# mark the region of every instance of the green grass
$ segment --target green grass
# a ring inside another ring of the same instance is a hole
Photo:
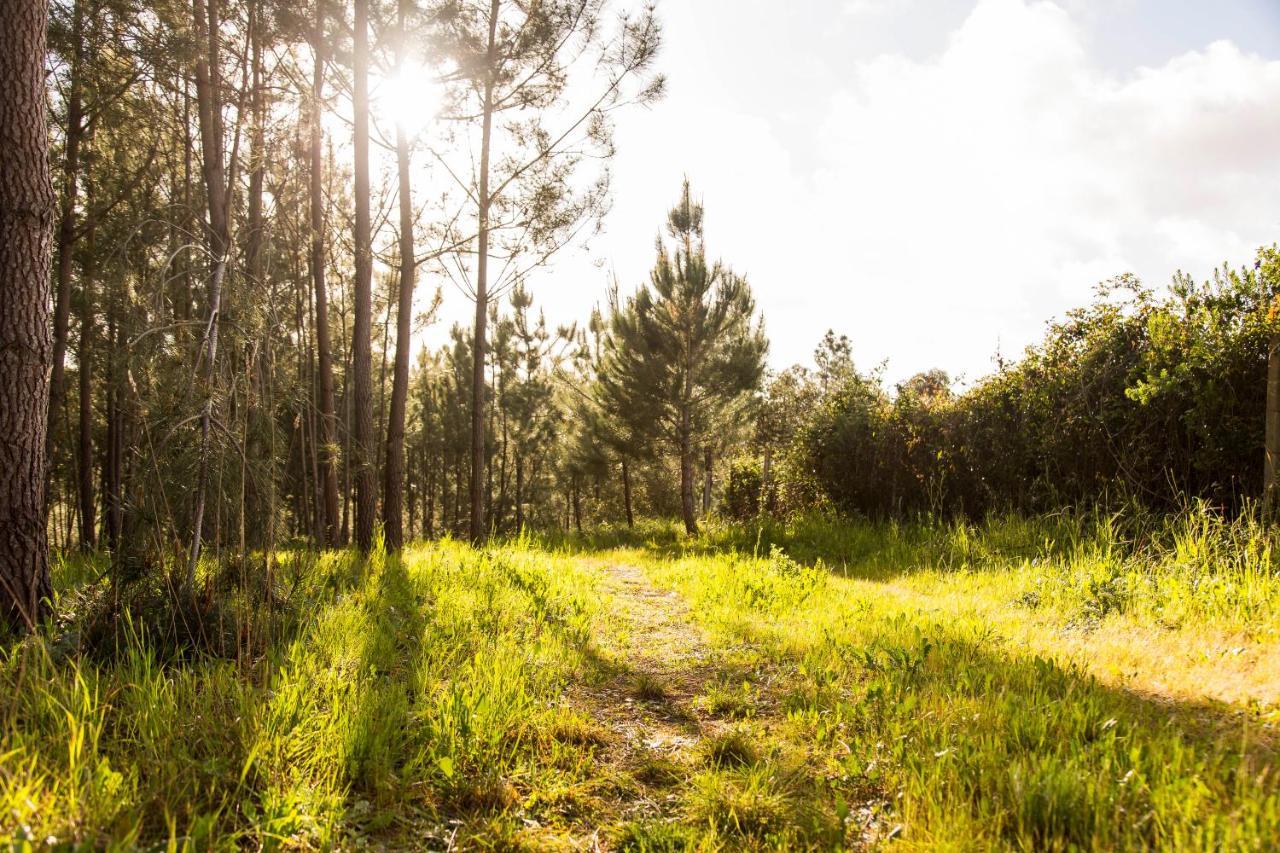
[[[1280,719],[1280,557],[1276,533],[1250,518],[1227,522],[1201,507],[1174,519],[1065,515],[1047,519],[996,518],[984,524],[799,521],[788,525],[716,526],[692,541],[667,524],[503,543],[481,551],[450,541],[413,547],[400,556],[284,552],[275,563],[273,595],[246,580],[262,567],[208,568],[198,600],[175,603],[161,579],[115,591],[100,559],[70,558],[56,567],[62,622],[0,651],[0,844],[240,849],[456,846],[465,849],[566,849],[600,839],[621,850],[697,850],[897,846],[906,849],[1266,849],[1280,834],[1280,784],[1273,727]],[[640,565],[655,586],[678,593],[708,648],[697,673],[671,683],[629,663],[653,645],[622,616],[607,566]],[[650,739],[644,727],[657,716],[682,739]]]
[[[560,771],[557,752],[578,753],[590,738],[586,726],[552,710],[561,687],[580,668],[592,618],[601,605],[590,576],[568,562],[509,549],[478,553],[458,544],[446,543],[364,563],[345,553],[320,559],[300,595],[306,613],[257,660],[247,662],[200,656],[177,665],[161,665],[144,637],[134,636],[105,663],[85,654],[57,655],[57,645],[31,640],[9,650],[0,663],[0,757],[0,833],[7,839],[75,841],[96,845],[165,842],[196,846],[346,846],[354,838],[441,837],[453,831],[441,822],[451,813],[501,814]]]
[[[1194,671],[1132,671],[1123,679],[1106,679],[1110,658],[1132,652],[1132,642],[1154,644],[1153,659],[1196,638],[1224,634],[1273,662],[1280,616],[1273,605],[1280,590],[1269,534],[1246,520],[1233,524],[1202,516],[1182,519],[1135,548],[1101,532],[1066,543],[1036,538],[1034,525],[1003,518],[983,527],[879,528],[880,554],[866,544],[878,529],[868,525],[819,530],[826,542],[825,561],[839,570],[816,575],[775,550],[770,557],[746,556],[744,548],[651,557],[646,562],[655,581],[681,591],[723,645],[747,643],[779,669],[792,672],[783,700],[787,725],[779,738],[807,748],[831,786],[829,795],[847,804],[882,799],[897,842],[908,847],[1052,849],[1265,848],[1280,836],[1280,795],[1272,728],[1277,716],[1274,700],[1215,702]],[[798,542],[811,529],[803,525],[783,532]]]

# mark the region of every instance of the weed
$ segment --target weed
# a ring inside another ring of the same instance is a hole
[[[692,790],[687,803],[690,818],[697,823],[702,823],[727,836],[760,841],[780,836],[791,823],[794,804],[793,794],[778,776],[776,769],[768,764],[736,770],[703,772],[692,780]]]
[[[666,701],[668,697],[667,689],[660,680],[650,673],[646,672],[640,672],[633,677],[632,692],[637,700],[653,703],[661,703]]]
[[[731,728],[710,735],[701,742],[700,749],[704,760],[708,765],[719,768],[734,767],[746,767],[758,763],[760,759],[759,751],[748,731],[741,728]]]

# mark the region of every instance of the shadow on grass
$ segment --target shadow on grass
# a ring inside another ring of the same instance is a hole
[[[710,521],[696,537],[687,536],[675,522],[645,521],[632,528],[606,526],[578,533],[548,532],[529,537],[528,541],[547,550],[582,555],[627,548],[641,549],[661,559],[719,556],[728,553],[745,558],[768,558],[776,548],[804,567],[820,565],[839,574],[878,581],[926,570],[1015,564],[1025,560],[1067,556],[1096,537],[1097,517],[1060,515],[1034,518],[994,517],[979,525],[923,519],[904,522],[874,522],[864,519],[839,519],[815,516],[785,522],[772,520],[738,523]]]
[[[997,842],[1027,849],[1125,849],[1157,847],[1227,849],[1259,845],[1280,833],[1280,766],[1271,731],[1241,711],[1213,703],[1169,700],[1103,684],[1078,666],[1010,652],[936,624],[884,618],[859,629],[859,636],[818,639],[791,659],[797,667],[787,705],[794,718],[808,721],[816,746],[847,753],[841,764],[848,778],[903,793],[898,812],[909,817],[905,840],[921,843]]]

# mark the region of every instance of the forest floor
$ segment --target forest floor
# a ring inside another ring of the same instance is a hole
[[[687,541],[664,526],[473,548],[449,541],[412,547],[402,555],[282,553],[271,608],[243,567],[206,576],[202,599],[180,607],[143,583],[123,598],[76,560],[59,566],[61,622],[45,635],[7,646],[0,658],[0,835],[7,845],[81,844],[93,847],[642,850],[941,848],[950,849],[1266,849],[1280,834],[1280,772],[1274,728],[1279,719],[1280,585],[1267,550],[1221,533],[1126,555],[1092,533],[1081,538],[1041,521],[1008,520],[966,530],[823,524],[721,530]]]

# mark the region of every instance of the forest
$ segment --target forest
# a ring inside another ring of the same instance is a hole
[[[860,365],[837,317],[813,317],[813,362],[779,369],[749,274],[706,237],[719,209],[692,174],[669,188],[669,211],[627,240],[654,247],[646,275],[564,281],[556,260],[597,238],[609,217],[620,120],[638,120],[665,95],[662,9],[612,0],[3,0],[0,32],[0,839],[13,849],[766,849],[1267,850],[1280,838],[1280,530],[1280,248],[1265,245],[1201,280],[1178,270],[1151,284],[1118,269],[1086,303],[1048,322],[1039,341],[964,383],[940,367],[892,383],[886,365]],[[544,308],[549,275],[581,302],[583,320],[556,320]],[[462,296],[475,316],[445,327],[442,302]]]

